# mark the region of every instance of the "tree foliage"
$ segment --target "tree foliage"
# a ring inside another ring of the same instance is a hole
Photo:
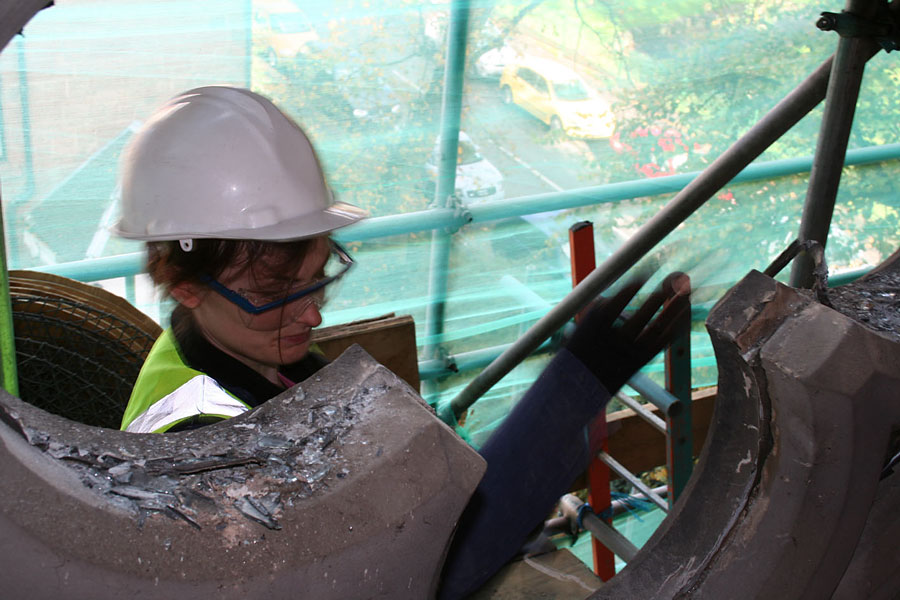
[[[613,139],[588,142],[577,156],[583,186],[702,170],[730,146],[833,52],[839,37],[816,30],[814,24],[821,7],[812,1],[770,0],[756,2],[680,0],[667,3],[617,0],[503,0],[473,3],[469,18],[468,69],[482,53],[505,42],[571,66],[611,102],[618,126]],[[361,204],[377,215],[423,210],[431,203],[423,164],[434,146],[439,128],[449,4],[423,5],[409,1],[386,3],[345,0],[335,4],[320,24],[321,43],[308,61],[299,61],[278,72],[260,70],[259,84],[294,110],[313,135],[334,188],[346,199]],[[703,224],[688,229],[708,244],[727,243],[737,230],[760,239],[751,252],[756,266],[774,255],[797,227],[805,194],[805,177],[795,177],[725,188],[702,209]],[[895,93],[900,71],[888,56],[879,56],[869,64],[850,147],[884,144],[898,139],[900,120],[885,117],[896,112]],[[884,222],[883,231],[900,228],[895,210],[862,208],[871,204],[859,200],[837,205],[837,216],[849,224],[837,226],[833,245],[845,263],[887,252],[894,239],[868,241],[877,253],[851,241],[854,223]],[[765,153],[762,161],[813,155],[819,131],[819,108]],[[351,95],[377,96],[387,80],[402,109],[399,114],[380,121],[355,119]],[[844,174],[845,189],[874,198],[886,191],[860,170]],[[567,142],[563,133],[550,131],[536,143],[554,145]],[[296,94],[298,81],[304,82],[303,94]]]

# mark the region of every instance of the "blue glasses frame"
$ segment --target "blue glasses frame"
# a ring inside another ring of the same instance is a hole
[[[314,283],[283,298],[261,305],[257,305],[253,303],[237,291],[232,290],[209,275],[204,275],[199,279],[214,291],[246,312],[253,315],[257,315],[285,305],[296,300],[314,293],[344,276],[355,263],[353,259],[341,245],[331,240],[331,254],[337,257],[341,265],[341,270],[334,275],[319,280]]]

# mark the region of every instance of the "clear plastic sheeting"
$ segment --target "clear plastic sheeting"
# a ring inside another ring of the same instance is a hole
[[[576,189],[636,182],[634,198],[560,209],[475,222],[450,232],[449,262],[434,265],[432,231],[413,231],[389,237],[354,239],[352,228],[340,235],[360,265],[342,283],[341,297],[326,310],[326,325],[395,312],[415,317],[419,347],[436,347],[448,358],[509,345],[571,289],[567,229],[578,220],[594,222],[598,263],[603,261],[671,198],[672,190],[653,182],[702,170],[833,52],[839,37],[814,28],[820,11],[842,9],[809,0],[745,2],[683,0],[676,2],[541,0],[535,2],[471,1],[455,193],[459,214],[472,207]],[[387,219],[434,207],[450,3],[376,0],[234,0],[115,2],[108,0],[61,0],[38,14],[0,55],[0,175],[10,268],[32,268],[140,251],[140,245],[112,237],[107,228],[115,219],[116,169],[122,146],[153,109],[177,93],[200,85],[225,84],[247,87],[271,97],[309,131],[337,197]],[[728,185],[668,237],[658,250],[662,268],[689,268],[700,291],[695,300],[706,308],[750,269],[763,269],[797,235],[808,172]],[[833,272],[878,264],[900,244],[900,206],[897,159],[890,158],[845,169],[825,256]],[[849,148],[888,148],[900,140],[896,89],[900,68],[893,54],[881,53],[868,63]],[[544,358],[537,357],[512,372],[469,412],[464,427],[476,441],[489,432],[539,371]],[[812,156],[822,108],[800,122],[756,163]],[[695,385],[715,383],[715,367],[700,310],[692,339]],[[426,389],[429,401],[452,398],[476,372],[472,369],[436,381]],[[144,311],[166,321],[142,283],[133,301]],[[428,306],[445,301],[443,325],[427,328]],[[435,297],[428,284],[435,271],[447,280],[446,297]]]

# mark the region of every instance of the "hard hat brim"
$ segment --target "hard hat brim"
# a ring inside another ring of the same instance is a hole
[[[167,227],[165,232],[155,233],[151,231],[136,231],[131,229],[121,221],[112,227],[112,232],[120,237],[145,241],[160,241],[184,239],[240,239],[282,242],[318,237],[357,222],[369,215],[365,210],[347,203],[337,202],[319,212],[300,216],[262,227],[201,232],[187,230],[179,232]]]

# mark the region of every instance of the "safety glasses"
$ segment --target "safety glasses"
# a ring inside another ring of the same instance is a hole
[[[334,283],[340,280],[355,263],[346,250],[334,241],[330,241],[331,246],[329,258],[322,269],[323,276],[311,282],[306,282],[293,289],[281,290],[275,293],[246,290],[245,289],[233,290],[208,275],[201,277],[202,282],[227,300],[241,309],[244,324],[253,329],[278,329],[286,318],[293,318],[301,314],[313,303],[320,309],[334,292]]]

